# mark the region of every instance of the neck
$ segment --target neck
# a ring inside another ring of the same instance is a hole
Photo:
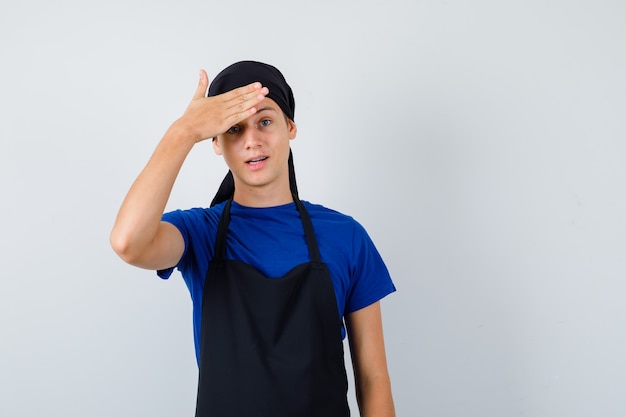
[[[251,207],[272,207],[287,204],[294,201],[288,182],[285,184],[278,184],[268,185],[264,187],[250,187],[243,184],[238,184],[235,179],[235,190],[233,198],[234,201],[241,205]]]

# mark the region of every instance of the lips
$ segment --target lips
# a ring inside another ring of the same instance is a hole
[[[252,165],[256,165],[268,159],[266,158],[268,157],[262,156],[264,157],[260,157],[252,159],[246,162],[247,164]]]

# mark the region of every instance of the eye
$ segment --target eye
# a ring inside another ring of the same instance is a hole
[[[269,126],[271,123],[272,122],[268,119],[265,119],[260,122],[260,126],[265,127]]]
[[[227,130],[227,133],[231,134],[235,134],[239,132],[240,130],[239,126],[232,126],[231,128]]]

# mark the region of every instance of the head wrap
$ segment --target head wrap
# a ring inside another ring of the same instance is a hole
[[[281,109],[289,119],[294,120],[295,108],[295,100],[291,89],[281,72],[273,66],[259,62],[253,61],[242,61],[231,65],[220,72],[211,83],[208,92],[208,96],[215,96],[226,92],[255,82],[259,82],[269,89],[268,97],[277,103]]]
[[[295,102],[292,90],[279,70],[272,65],[254,61],[240,61],[222,70],[212,81],[207,96],[215,96],[226,92],[255,82],[259,82],[270,90],[267,97],[275,101],[289,119],[294,120],[295,108]],[[212,201],[211,207],[233,197],[235,187],[232,172],[229,170]],[[290,188],[294,198],[298,198],[292,152],[290,151],[288,162]]]

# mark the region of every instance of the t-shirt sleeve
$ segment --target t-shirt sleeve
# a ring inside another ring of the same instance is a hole
[[[348,314],[368,306],[380,300],[391,293],[397,291],[388,270],[378,250],[364,228],[359,223],[355,222],[353,241],[353,250],[352,259],[354,260],[351,270],[351,286],[347,300],[345,313]]]
[[[178,263],[172,267],[157,271],[158,276],[163,279],[168,279],[171,275],[175,268],[180,268],[181,264],[185,263],[187,256],[189,245],[189,226],[192,221],[190,218],[191,211],[176,210],[168,213],[164,213],[161,220],[170,223],[176,227],[180,232],[184,240],[185,248],[182,256]]]
[[[211,209],[197,208],[178,210],[166,213],[162,216],[162,220],[175,226],[180,232],[183,238],[185,247],[181,257],[177,264],[169,268],[157,271],[157,275],[164,279],[169,278],[175,268],[179,270],[190,290],[194,293],[202,288],[204,278],[213,254],[215,234],[221,213],[216,207]]]

